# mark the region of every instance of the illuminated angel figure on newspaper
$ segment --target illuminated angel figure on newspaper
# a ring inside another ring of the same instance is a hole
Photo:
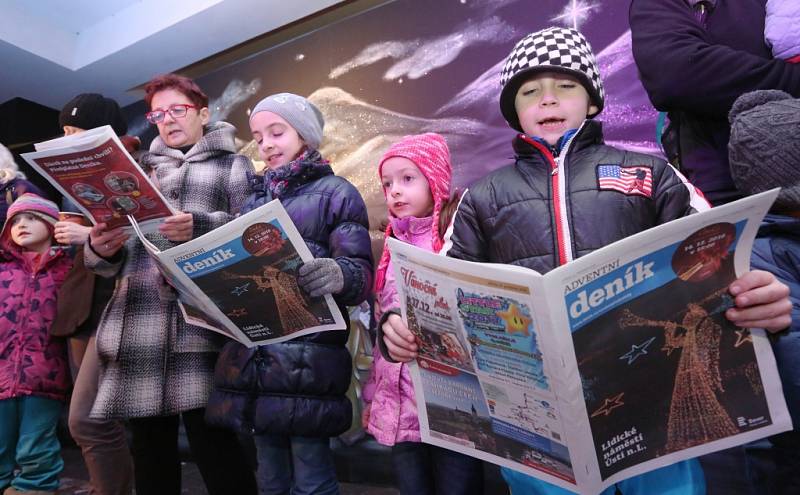
[[[274,297],[282,329],[284,334],[295,331],[319,325],[319,321],[307,308],[303,297],[297,284],[296,276],[292,273],[282,271],[272,266],[265,266],[260,274],[242,275],[226,272],[222,275],[224,279],[241,279],[252,280],[256,285],[256,289],[263,292],[271,289]]]
[[[689,303],[681,322],[646,319],[636,315],[626,308],[619,322],[622,328],[634,326],[649,326],[663,328],[665,340],[662,350],[669,356],[673,350],[683,349],[676,373],[669,413],[666,450],[672,452],[739,433],[736,427],[715,393],[724,391],[720,375],[719,360],[722,329],[711,317],[715,312],[709,313],[701,304],[722,295],[716,292],[699,303]]]

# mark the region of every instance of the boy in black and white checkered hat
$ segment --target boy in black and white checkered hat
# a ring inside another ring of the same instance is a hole
[[[509,55],[502,72],[501,112],[511,127],[520,132],[513,141],[515,162],[497,170],[472,185],[462,198],[442,251],[453,257],[473,261],[520,265],[544,273],[613,242],[696,211],[710,208],[703,196],[663,159],[612,147],[604,144],[601,123],[594,119],[603,109],[605,96],[595,57],[585,37],[576,30],[556,26],[530,34],[518,42]],[[724,315],[736,325],[779,331],[791,323],[788,288],[766,271],[752,271],[735,280],[729,289],[737,305]],[[699,462],[695,459],[681,462],[622,481],[608,490],[620,489],[625,495],[676,493],[696,495],[705,494],[705,482]],[[513,493],[568,494],[563,488],[505,469],[504,473]],[[387,332],[383,338],[414,356],[415,347]],[[648,448],[664,450],[669,447],[651,438]],[[601,407],[589,399],[587,407]],[[554,483],[569,485],[552,477]],[[623,367],[617,373],[628,373]]]
[[[580,121],[587,117],[593,117],[602,111],[605,97],[604,90],[595,58],[590,45],[584,36],[574,29],[552,27],[528,35],[518,42],[507,58],[501,74],[501,83],[503,87],[500,98],[501,111],[511,127],[519,131],[523,131],[516,107],[518,93],[522,85],[536,79],[536,75],[547,74],[579,83],[588,96],[590,103],[586,113],[580,116]]]

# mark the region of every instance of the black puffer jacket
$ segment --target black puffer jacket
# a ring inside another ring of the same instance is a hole
[[[564,144],[562,152],[556,159],[546,145],[522,136],[514,140],[516,162],[494,172],[470,186],[455,214],[453,234],[445,245],[448,256],[474,261],[520,265],[543,273],[613,242],[708,206],[667,162],[652,156],[620,150],[603,144],[601,123],[586,120],[573,138]],[[621,172],[619,186],[624,192],[612,188],[612,178],[604,179],[601,188],[600,171],[603,166],[606,172]]]
[[[352,406],[346,395],[352,372],[351,356],[345,346],[349,331],[328,331],[309,335],[286,342],[249,349],[235,342],[227,343],[217,361],[213,390],[207,407],[206,418],[208,423],[251,434],[273,433],[297,436],[322,437],[339,435],[351,426]],[[373,284],[371,251],[366,207],[357,189],[345,179],[335,176],[328,165],[318,165],[307,182],[291,188],[279,198],[314,256],[335,258],[344,272],[344,292],[334,296],[348,324],[345,305],[356,305],[365,300]],[[263,179],[256,177],[252,182],[254,194],[243,209],[243,213],[268,202],[273,197]]]

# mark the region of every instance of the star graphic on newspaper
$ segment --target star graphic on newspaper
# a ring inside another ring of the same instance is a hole
[[[299,267],[299,266],[303,264],[303,260],[298,257],[296,258],[290,259],[285,262],[282,268],[282,270],[286,271],[290,271],[295,269]]]
[[[601,416],[599,415],[609,416],[615,408],[620,407],[624,405],[622,398],[625,392],[623,392],[611,398],[606,398],[603,403],[603,405],[590,415],[592,417]]]
[[[533,320],[523,314],[518,306],[514,304],[510,304],[508,310],[497,312],[497,316],[506,322],[507,333],[511,334],[515,333],[519,333],[524,336],[529,336],[529,327]]]
[[[237,308],[227,313],[227,316],[232,317],[232,318],[244,316],[248,314],[247,309],[245,308]]]
[[[747,342],[753,343],[752,335],[748,328],[743,328],[735,331],[737,338],[736,342],[733,346],[737,348]]]
[[[247,292],[250,284],[249,282],[239,286],[237,286],[232,289],[231,292],[233,295],[240,296],[244,293]]]
[[[630,351],[623,355],[618,358],[621,360],[627,360],[628,365],[632,364],[638,358],[646,354],[648,354],[647,349],[650,344],[656,339],[653,337],[639,345],[632,345]]]

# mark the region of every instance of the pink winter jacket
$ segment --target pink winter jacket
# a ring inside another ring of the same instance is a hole
[[[366,406],[371,408],[367,430],[379,443],[390,446],[400,442],[417,442],[421,441],[415,395],[407,364],[401,363],[390,363],[383,358],[375,344],[373,351],[373,363],[369,379],[363,389],[363,396]],[[432,217],[421,218],[407,217],[403,219],[392,218],[392,228],[396,239],[433,252]],[[390,310],[399,311],[400,306],[391,261],[386,273],[385,286],[378,296],[379,307],[376,318],[379,322],[384,313]]]
[[[6,238],[0,251],[0,400],[23,396],[32,395],[64,401],[71,381],[67,361],[65,341],[61,338],[49,336],[48,330],[56,314],[56,293],[69,271],[72,261],[62,248],[54,248],[47,252],[38,267],[32,266],[32,257],[24,255],[16,245],[10,243]]]

